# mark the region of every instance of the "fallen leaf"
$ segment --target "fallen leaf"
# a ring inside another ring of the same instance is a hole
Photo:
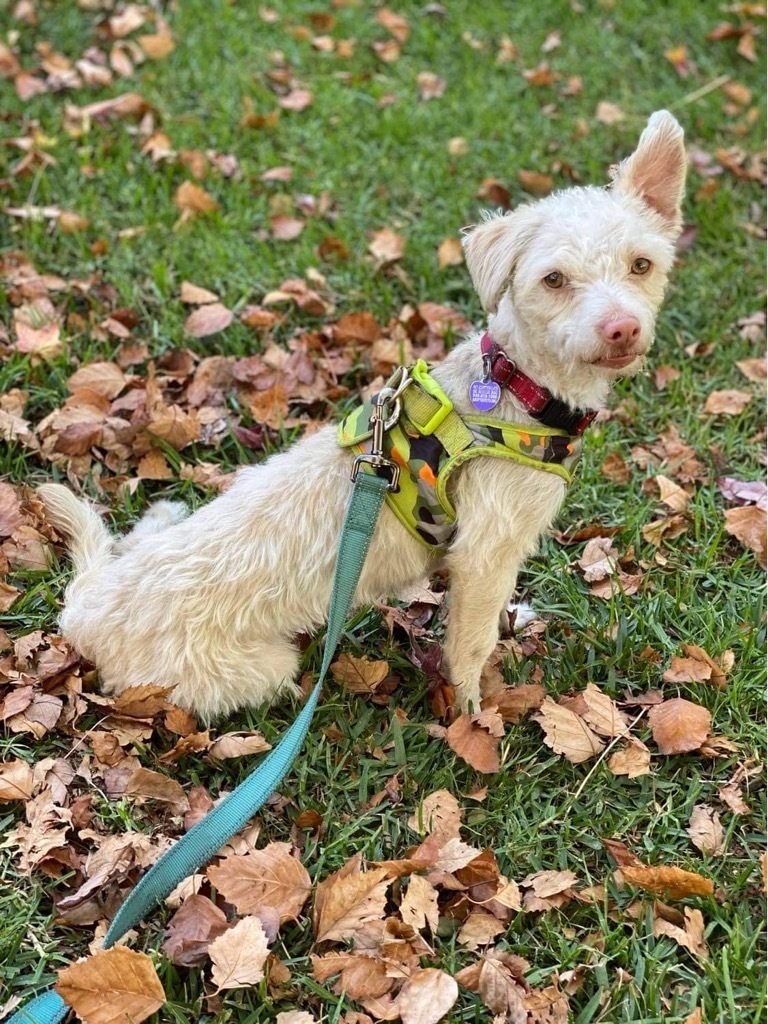
[[[485,773],[498,772],[500,764],[498,754],[499,741],[504,734],[503,720],[500,715],[493,711],[487,710],[474,715],[460,715],[447,730],[445,739],[452,750],[468,764],[478,771]]]
[[[768,538],[766,534],[766,514],[754,505],[746,507],[727,509],[725,513],[725,530],[756,554],[759,565],[765,569],[768,563]]]
[[[188,801],[183,789],[177,781],[163,774],[139,766],[133,770],[126,780],[122,793],[126,796],[143,800],[150,799],[170,804],[175,811],[182,811],[188,809]]]
[[[681,698],[673,698],[651,708],[647,716],[653,732],[653,738],[662,754],[674,754],[683,753],[698,749],[708,736],[711,726],[711,714],[706,708]]]
[[[446,87],[446,78],[429,71],[424,71],[417,74],[416,81],[420,99],[423,101],[428,101],[442,96]]]
[[[482,946],[490,945],[507,927],[504,922],[491,914],[480,911],[473,911],[464,922],[456,937],[456,941],[470,950],[476,950]]]
[[[655,477],[656,482],[659,486],[661,502],[675,511],[680,512],[684,510],[690,500],[691,496],[681,487],[669,478],[660,474]]]
[[[386,869],[376,868],[366,872],[358,871],[345,876],[333,876],[323,882],[322,905],[315,924],[316,942],[341,941],[351,937],[367,923],[383,918],[387,891],[390,881]]]
[[[718,488],[728,501],[740,505],[754,504],[763,511],[768,510],[768,488],[764,480],[746,481],[731,477],[722,477],[717,480]]]
[[[383,7],[378,10],[376,14],[376,21],[383,27],[400,43],[406,43],[410,32],[410,27],[406,18],[387,8]]]
[[[258,731],[243,731],[227,733],[217,738],[210,746],[208,752],[209,756],[220,760],[260,753],[270,750],[271,746]]]
[[[207,874],[212,883],[228,902],[233,904],[240,914],[255,914],[265,907],[270,907],[277,911],[282,922],[297,918],[310,892],[311,884],[307,871],[299,859],[291,855],[291,845],[287,843],[271,843],[262,849],[250,851],[242,855],[229,855],[218,864],[208,868]]]
[[[758,383],[765,384],[768,373],[768,360],[765,356],[738,361],[736,363],[737,368],[750,380]]]
[[[458,998],[458,984],[454,978],[442,971],[435,968],[423,968],[412,973],[401,990],[399,996],[399,1004],[400,1014],[403,1024],[436,1024],[447,1014]]]
[[[0,766],[0,802],[5,802],[13,800],[27,800],[31,797],[33,789],[33,770],[24,760],[15,759],[6,762]]]
[[[712,391],[708,396],[704,408],[704,413],[708,415],[739,415],[752,400],[753,396],[751,393],[737,390]]]
[[[527,191],[536,195],[548,195],[552,190],[554,186],[554,181],[552,176],[533,171],[523,170],[518,170],[517,175],[518,179],[522,187]]]
[[[165,993],[152,961],[147,954],[131,950],[123,945],[116,945],[107,950],[101,950],[61,971],[55,989],[64,1001],[75,1010],[79,1018],[87,1024],[123,1024],[127,1021],[138,1024],[160,1009],[165,1003]]]
[[[744,800],[741,788],[738,784],[730,782],[719,789],[718,796],[728,807],[735,814],[751,814],[751,809]]]
[[[595,118],[602,123],[608,125],[612,125],[626,120],[626,115],[622,109],[616,105],[608,101],[602,101],[598,103],[595,114]]]
[[[267,937],[259,917],[245,917],[209,944],[208,953],[213,964],[212,981],[217,987],[217,991],[249,987],[258,983],[264,976],[264,967],[269,954]]]
[[[215,293],[185,280],[181,283],[180,298],[184,304],[199,305],[219,302],[219,296]]]
[[[196,338],[206,337],[220,332],[230,325],[234,317],[234,313],[219,302],[212,302],[200,306],[189,315],[184,324],[185,333]]]
[[[438,892],[425,877],[417,874],[412,874],[407,889],[400,906],[400,914],[403,921],[418,931],[422,930],[428,925],[433,934],[437,934],[438,918]]]
[[[125,387],[127,382],[126,377],[122,369],[114,363],[108,362],[94,361],[83,366],[69,377],[66,383],[71,393],[81,389],[87,389],[95,392],[110,400],[116,398]]]
[[[155,60],[163,59],[171,54],[175,48],[175,43],[173,38],[170,33],[147,34],[143,34],[138,37],[138,41],[148,58]]]
[[[538,723],[545,732],[544,742],[556,752],[562,754],[573,763],[580,763],[600,753],[604,745],[598,736],[590,729],[579,715],[546,697],[537,713],[531,717]]]
[[[202,187],[186,180],[179,186],[174,196],[174,203],[180,210],[182,214],[182,221],[194,216],[214,213],[220,209],[220,204],[207,192]]]
[[[696,805],[693,809],[687,830],[693,844],[697,849],[714,856],[721,856],[724,852],[724,830],[717,811],[706,805]]]
[[[400,260],[404,254],[406,242],[405,237],[394,232],[391,228],[386,227],[374,233],[368,247],[369,251],[377,261],[383,264]]]
[[[273,239],[281,241],[291,241],[299,237],[305,226],[305,222],[299,218],[294,217],[287,215],[277,215],[270,218],[270,223]]]
[[[684,907],[684,927],[682,928],[660,917],[655,918],[653,924],[653,933],[655,937],[667,936],[701,959],[707,959],[709,954],[704,937],[704,922],[702,913],[696,909]]]
[[[601,736],[611,738],[629,735],[626,718],[610,697],[590,682],[580,695],[586,706],[586,710],[580,714],[590,727]]]
[[[331,665],[331,671],[336,682],[345,685],[352,693],[371,694],[375,693],[378,687],[390,673],[389,664],[385,661],[374,661],[364,657],[357,658],[345,652]]]
[[[463,264],[464,260],[463,249],[460,240],[453,238],[445,238],[438,248],[438,268],[442,269],[449,266],[454,266]]]
[[[625,745],[614,752],[609,759],[607,764],[609,771],[616,775],[625,775],[632,779],[650,773],[651,753],[644,743],[632,735],[627,740]]]
[[[312,93],[308,90],[299,88],[295,88],[285,96],[281,97],[278,101],[279,106],[284,109],[296,112],[301,112],[313,103],[314,97]]]
[[[410,828],[421,835],[430,834],[438,835],[445,843],[452,838],[458,838],[462,812],[457,800],[449,791],[442,789],[430,794],[422,800],[417,811],[409,818],[407,823]]]
[[[229,925],[225,914],[209,899],[198,894],[193,894],[186,899],[167,924],[162,950],[171,962],[179,966],[189,967],[198,966],[205,961],[210,943],[228,929]]]
[[[653,867],[621,866],[620,871],[621,877],[630,884],[669,899],[682,899],[688,896],[706,896],[714,894],[714,887],[712,882],[698,874],[675,867]]]

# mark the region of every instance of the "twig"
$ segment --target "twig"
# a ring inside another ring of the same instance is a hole
[[[718,89],[729,81],[731,77],[728,73],[719,76],[713,80],[679,99],[669,105],[671,109],[683,106],[693,102],[709,93]]]

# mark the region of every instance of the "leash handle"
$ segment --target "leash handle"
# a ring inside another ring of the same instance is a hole
[[[297,718],[274,749],[235,790],[182,837],[146,872],[118,910],[103,941],[103,948],[110,948],[183,880],[208,861],[259,809],[287,774],[305,738],[317,704],[321,688],[342,633],[389,484],[386,479],[363,472],[356,479],[342,529],[334,577],[322,663],[317,681]],[[71,1009],[54,990],[49,990],[31,1001],[11,1017],[7,1024],[58,1024]]]

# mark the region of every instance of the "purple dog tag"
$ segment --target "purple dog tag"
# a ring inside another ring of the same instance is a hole
[[[475,408],[482,412],[488,411],[494,408],[499,402],[501,391],[500,387],[496,382],[492,381],[484,382],[480,380],[476,380],[471,383],[469,390],[469,397],[470,401]]]

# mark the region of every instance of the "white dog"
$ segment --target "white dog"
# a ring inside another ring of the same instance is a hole
[[[337,443],[336,427],[328,426],[262,465],[242,469],[231,489],[187,519],[183,505],[158,501],[126,538],[113,538],[91,506],[55,483],[39,489],[52,523],[69,537],[76,575],[68,587],[60,624],[64,635],[97,667],[107,693],[150,681],[173,687],[172,699],[207,720],[241,706],[269,701],[282,691],[293,690],[300,660],[294,637],[322,626],[327,616],[340,531],[350,493],[351,453]],[[479,334],[460,343],[431,373],[462,417],[473,415],[470,384],[514,363],[529,386],[550,391],[560,412],[600,409],[614,380],[639,370],[650,347],[680,228],[686,161],[681,128],[670,114],[662,110],[651,117],[635,152],[616,169],[611,187],[572,188],[483,222],[465,235],[466,262],[481,302],[490,315],[483,344],[495,343],[492,359],[483,360]],[[500,615],[514,589],[519,570],[553,520],[566,494],[562,476],[510,460],[480,457],[467,462],[453,475],[450,492],[457,526],[444,555],[437,555],[412,535],[385,505],[355,597],[359,606],[399,592],[442,563],[449,569],[451,602],[443,665],[462,709],[479,708],[481,671],[497,640]],[[539,423],[529,404],[503,385],[493,418],[533,429]]]

